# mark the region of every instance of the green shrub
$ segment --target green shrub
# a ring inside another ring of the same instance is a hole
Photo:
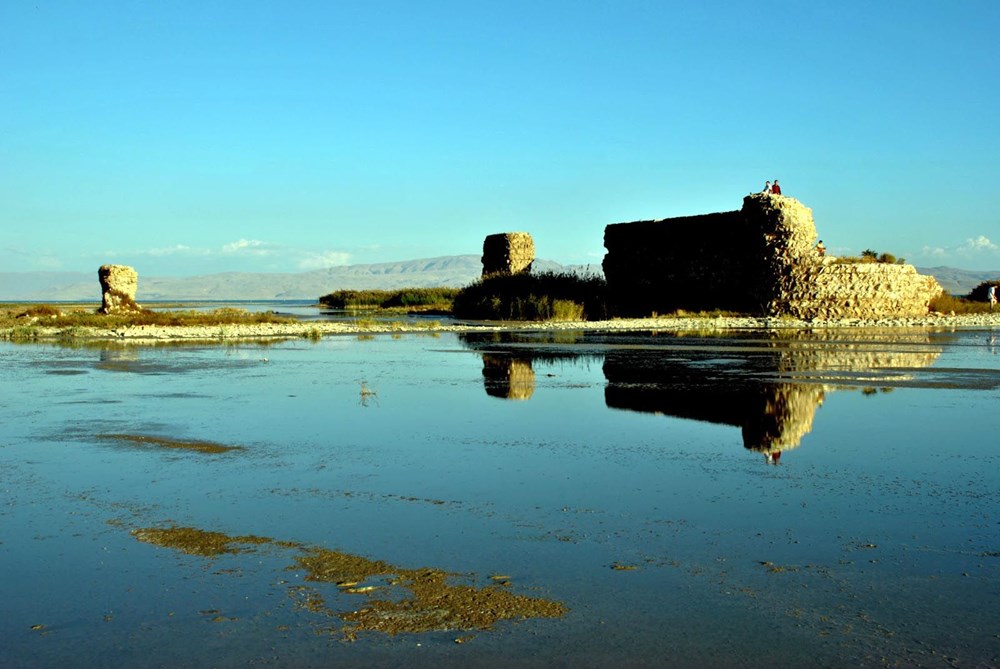
[[[569,300],[554,300],[552,304],[552,320],[563,321],[576,321],[583,320],[584,308],[582,304]]]
[[[320,297],[319,302],[326,307],[338,309],[387,309],[398,308],[417,309],[415,308],[450,310],[452,302],[459,289],[442,287],[432,288],[407,288],[395,290],[339,290]]]
[[[987,293],[990,286],[996,286],[996,292],[999,300],[1000,298],[1000,279],[985,281],[976,286],[968,295],[968,299],[977,302],[987,302]]]
[[[45,317],[49,318],[61,316],[62,312],[56,307],[46,304],[42,304],[38,305],[35,305],[22,312],[17,315],[17,318],[41,318]]]
[[[61,311],[45,305],[40,305],[22,313],[35,312],[40,316],[48,316],[39,324],[56,328],[67,329],[92,327],[106,329],[139,325],[178,326],[206,326],[240,324],[279,323],[294,323],[294,319],[279,316],[270,312],[250,312],[241,309],[225,308],[205,312],[189,311],[153,311],[148,309],[122,314],[101,314],[91,310],[77,308]],[[16,317],[12,317],[11,312],[5,310],[0,316],[0,326],[18,326],[20,314]]]
[[[837,256],[835,262],[847,264],[856,263],[871,263],[894,264],[905,264],[905,258],[898,258],[894,255],[890,253],[880,253],[871,249],[867,249],[862,252],[860,256]]]
[[[456,317],[469,319],[488,320],[540,321],[549,320],[599,320],[607,318],[607,292],[605,280],[599,277],[583,277],[568,273],[549,273],[537,274],[497,275],[484,278],[460,290],[454,299],[453,310]]]

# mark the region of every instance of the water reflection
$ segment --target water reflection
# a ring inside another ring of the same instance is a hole
[[[483,353],[483,383],[487,394],[494,397],[516,400],[528,400],[534,392],[535,384],[535,376],[531,358],[513,357]]]
[[[944,348],[927,333],[898,333],[832,330],[819,332],[763,332],[691,337],[676,335],[609,336],[596,333],[496,333],[460,336],[461,343],[482,355],[484,387],[489,396],[526,400],[535,392],[535,364],[556,361],[601,361],[606,384],[604,401],[609,408],[658,414],[739,427],[745,448],[762,453],[768,463],[777,464],[783,451],[797,447],[812,428],[817,409],[822,406],[828,393],[838,389],[856,388],[871,394],[914,381],[914,372],[934,364]]]

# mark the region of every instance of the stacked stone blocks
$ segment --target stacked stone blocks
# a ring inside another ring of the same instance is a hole
[[[130,313],[142,310],[135,301],[138,279],[137,271],[130,266],[120,265],[104,265],[99,268],[98,276],[102,290],[102,305],[99,312],[103,314]]]
[[[622,315],[644,316],[653,313],[719,310],[772,316],[787,315],[805,319],[912,317],[928,314],[930,302],[944,291],[932,277],[919,275],[911,265],[845,262],[816,252],[817,233],[811,210],[793,198],[764,194],[747,195],[740,210],[707,215],[616,224],[606,227],[604,270],[613,307]]]
[[[483,267],[482,276],[503,275],[511,275],[530,272],[535,256],[535,248],[533,240],[530,234],[525,232],[510,232],[490,235],[484,239],[482,261]]]

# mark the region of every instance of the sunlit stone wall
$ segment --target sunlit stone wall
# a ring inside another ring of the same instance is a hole
[[[530,234],[525,232],[512,232],[489,235],[484,240],[482,261],[483,265],[482,276],[488,276],[498,274],[516,274],[530,272],[535,256],[535,248],[533,240]]]
[[[136,270],[130,266],[120,265],[104,265],[99,268],[98,275],[102,290],[102,304],[100,312],[105,314],[118,313],[124,313],[141,310],[135,302],[138,278]]]
[[[790,315],[807,319],[898,317],[926,315],[930,301],[943,291],[934,278],[918,274],[913,266],[872,263],[847,263],[816,252],[817,233],[811,210],[793,198],[762,194],[747,195],[740,211],[610,225],[606,227],[604,270],[613,307],[621,315],[721,310],[762,315]]]

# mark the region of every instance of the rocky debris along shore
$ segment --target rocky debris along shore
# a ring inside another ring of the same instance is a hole
[[[289,323],[273,323],[200,326],[176,326],[142,325],[112,328],[76,327],[69,333],[68,329],[35,325],[33,338],[40,341],[66,339],[130,341],[135,343],[169,341],[224,341],[301,338],[317,339],[325,336],[391,333],[481,332],[504,331],[540,331],[545,330],[698,332],[736,330],[765,330],[859,328],[1000,329],[1000,311],[990,314],[956,315],[930,315],[921,317],[882,319],[848,319],[807,321],[784,317],[688,317],[680,316],[589,321],[507,322],[408,323],[403,321],[383,322],[306,321]],[[12,339],[13,327],[0,331],[0,338]]]

